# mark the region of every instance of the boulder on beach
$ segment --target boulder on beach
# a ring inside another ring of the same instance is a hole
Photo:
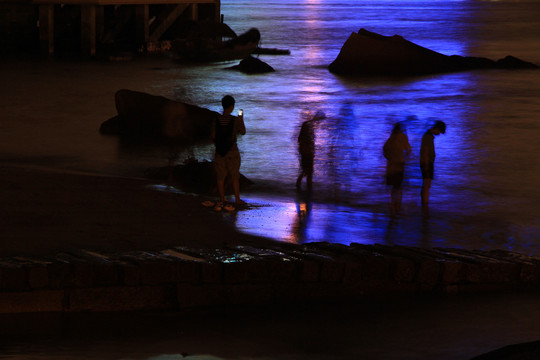
[[[330,73],[349,75],[383,75],[396,76],[419,75],[463,71],[477,69],[527,69],[538,68],[537,65],[510,56],[496,61],[479,57],[466,57],[455,55],[449,56],[436,52],[413,43],[398,35],[390,36],[384,36],[361,28],[357,33],[352,33],[343,46],[337,57],[329,66]]]
[[[155,139],[169,139],[193,143],[210,140],[212,122],[219,113],[198,106],[168,99],[164,97],[152,95],[145,93],[123,89],[116,92],[115,97],[115,103],[118,114],[101,124],[100,131],[103,134],[116,135],[127,138],[134,139],[150,138]]]
[[[252,56],[250,56],[240,61],[242,62],[228,69],[237,70],[247,74],[255,74],[266,73],[275,71],[271,66],[259,59]]]

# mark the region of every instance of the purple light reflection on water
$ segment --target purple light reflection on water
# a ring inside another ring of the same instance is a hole
[[[498,58],[511,54],[540,65],[540,52],[536,35],[540,30],[540,4],[531,2],[399,1],[325,1],[313,2],[276,0],[269,3],[250,0],[226,0],[221,3],[226,22],[238,33],[255,26],[261,30],[264,46],[291,49],[291,56],[260,56],[276,69],[275,73],[251,76],[223,69],[231,63],[180,65],[166,59],[141,58],[128,63],[72,62],[7,62],[0,67],[2,112],[0,152],[1,160],[62,169],[138,177],[149,167],[166,165],[167,149],[127,147],[115,138],[98,135],[100,123],[115,115],[114,94],[119,88],[133,89],[220,110],[219,100],[226,93],[233,94],[245,114],[247,134],[238,141],[242,156],[242,173],[256,182],[246,199],[263,202],[266,206],[238,214],[237,225],[242,230],[280,239],[297,241],[370,242],[401,243],[414,245],[520,249],[528,253],[540,253],[536,235],[540,232],[539,196],[540,166],[532,157],[540,152],[540,143],[531,138],[538,130],[540,71],[481,71],[402,79],[338,77],[328,72],[327,65],[334,59],[348,36],[362,27],[386,35],[399,34],[411,41],[443,53]],[[413,150],[406,172],[402,215],[392,222],[388,216],[389,192],[383,182],[385,164],[381,149],[394,123],[408,118],[407,131]],[[297,219],[295,181],[298,170],[296,137],[306,113],[322,110],[328,117],[316,129],[315,191],[309,216],[303,223]],[[436,178],[433,183],[430,220],[425,227],[419,207],[420,174],[417,163],[420,139],[433,117],[448,122],[448,133],[437,138]],[[212,158],[213,149],[209,146],[193,149],[193,154],[201,160]],[[180,162],[188,155],[180,154]],[[295,237],[293,229],[301,229]]]

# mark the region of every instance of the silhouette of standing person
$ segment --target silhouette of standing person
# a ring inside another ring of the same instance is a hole
[[[404,177],[405,161],[411,152],[411,147],[407,135],[404,133],[402,123],[398,122],[394,126],[390,136],[383,146],[383,152],[384,156],[387,160],[386,175],[386,184],[392,186],[391,193],[391,202],[390,207],[392,216],[400,212],[402,197],[402,184]]]
[[[324,119],[326,115],[319,110],[312,119],[303,122],[298,137],[298,142],[300,157],[300,173],[296,182],[296,188],[300,190],[303,177],[306,177],[307,190],[312,191],[312,180],[314,168],[315,144],[314,126],[316,121]]]
[[[434,177],[434,164],[436,156],[434,142],[434,137],[446,133],[446,125],[443,121],[437,120],[432,127],[429,128],[423,136],[422,139],[420,151],[420,164],[423,181],[422,185],[421,196],[422,206],[425,212],[428,207],[431,184]]]
[[[235,199],[237,207],[246,204],[240,197],[239,181],[240,175],[241,158],[237,143],[237,134],[245,135],[246,130],[243,118],[243,114],[238,116],[231,115],[235,106],[235,99],[231,96],[226,94],[222,99],[223,114],[216,117],[212,129],[212,136],[215,146],[215,155],[214,160],[217,179],[217,184],[220,200],[215,206],[215,210],[219,211],[224,207],[225,197],[225,180],[228,176],[232,182]]]

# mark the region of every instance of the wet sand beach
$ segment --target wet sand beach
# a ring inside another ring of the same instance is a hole
[[[200,197],[156,190],[150,185],[159,185],[143,179],[113,177],[63,172],[30,167],[0,165],[0,196],[1,202],[0,229],[0,258],[19,256],[48,257],[64,251],[83,249],[98,251],[158,250],[169,247],[182,246],[201,248],[210,248],[243,243],[264,243],[270,240],[238,233],[222,219],[222,215],[202,206]]]

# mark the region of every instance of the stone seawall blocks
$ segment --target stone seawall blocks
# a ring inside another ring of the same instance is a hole
[[[293,303],[360,298],[364,296],[399,296],[424,292],[453,293],[538,289],[540,285],[540,260],[505,252],[482,252],[459,249],[423,249],[408,247],[374,245],[342,245],[317,243],[298,246],[287,244],[283,248],[257,249],[249,246],[215,249],[190,249],[181,247],[157,252],[141,251],[117,254],[105,254],[84,250],[58,254],[52,259],[30,259],[24,258],[0,259],[0,312],[173,310],[181,308],[286,302]]]
[[[439,281],[440,274],[440,270],[441,266],[437,261],[433,260],[426,260],[421,262],[418,266],[416,281],[420,282],[419,283],[428,287],[432,287],[436,285]]]
[[[27,290],[28,287],[26,279],[26,272],[24,268],[15,264],[8,262],[0,262],[0,290],[7,291],[20,291]]]
[[[27,267],[28,284],[31,289],[39,289],[46,288],[49,284],[49,279],[47,267],[44,265],[35,265]]]
[[[9,292],[0,292],[0,313],[20,313],[43,312],[59,312],[63,310],[64,296],[64,290],[35,290],[33,291]]]

